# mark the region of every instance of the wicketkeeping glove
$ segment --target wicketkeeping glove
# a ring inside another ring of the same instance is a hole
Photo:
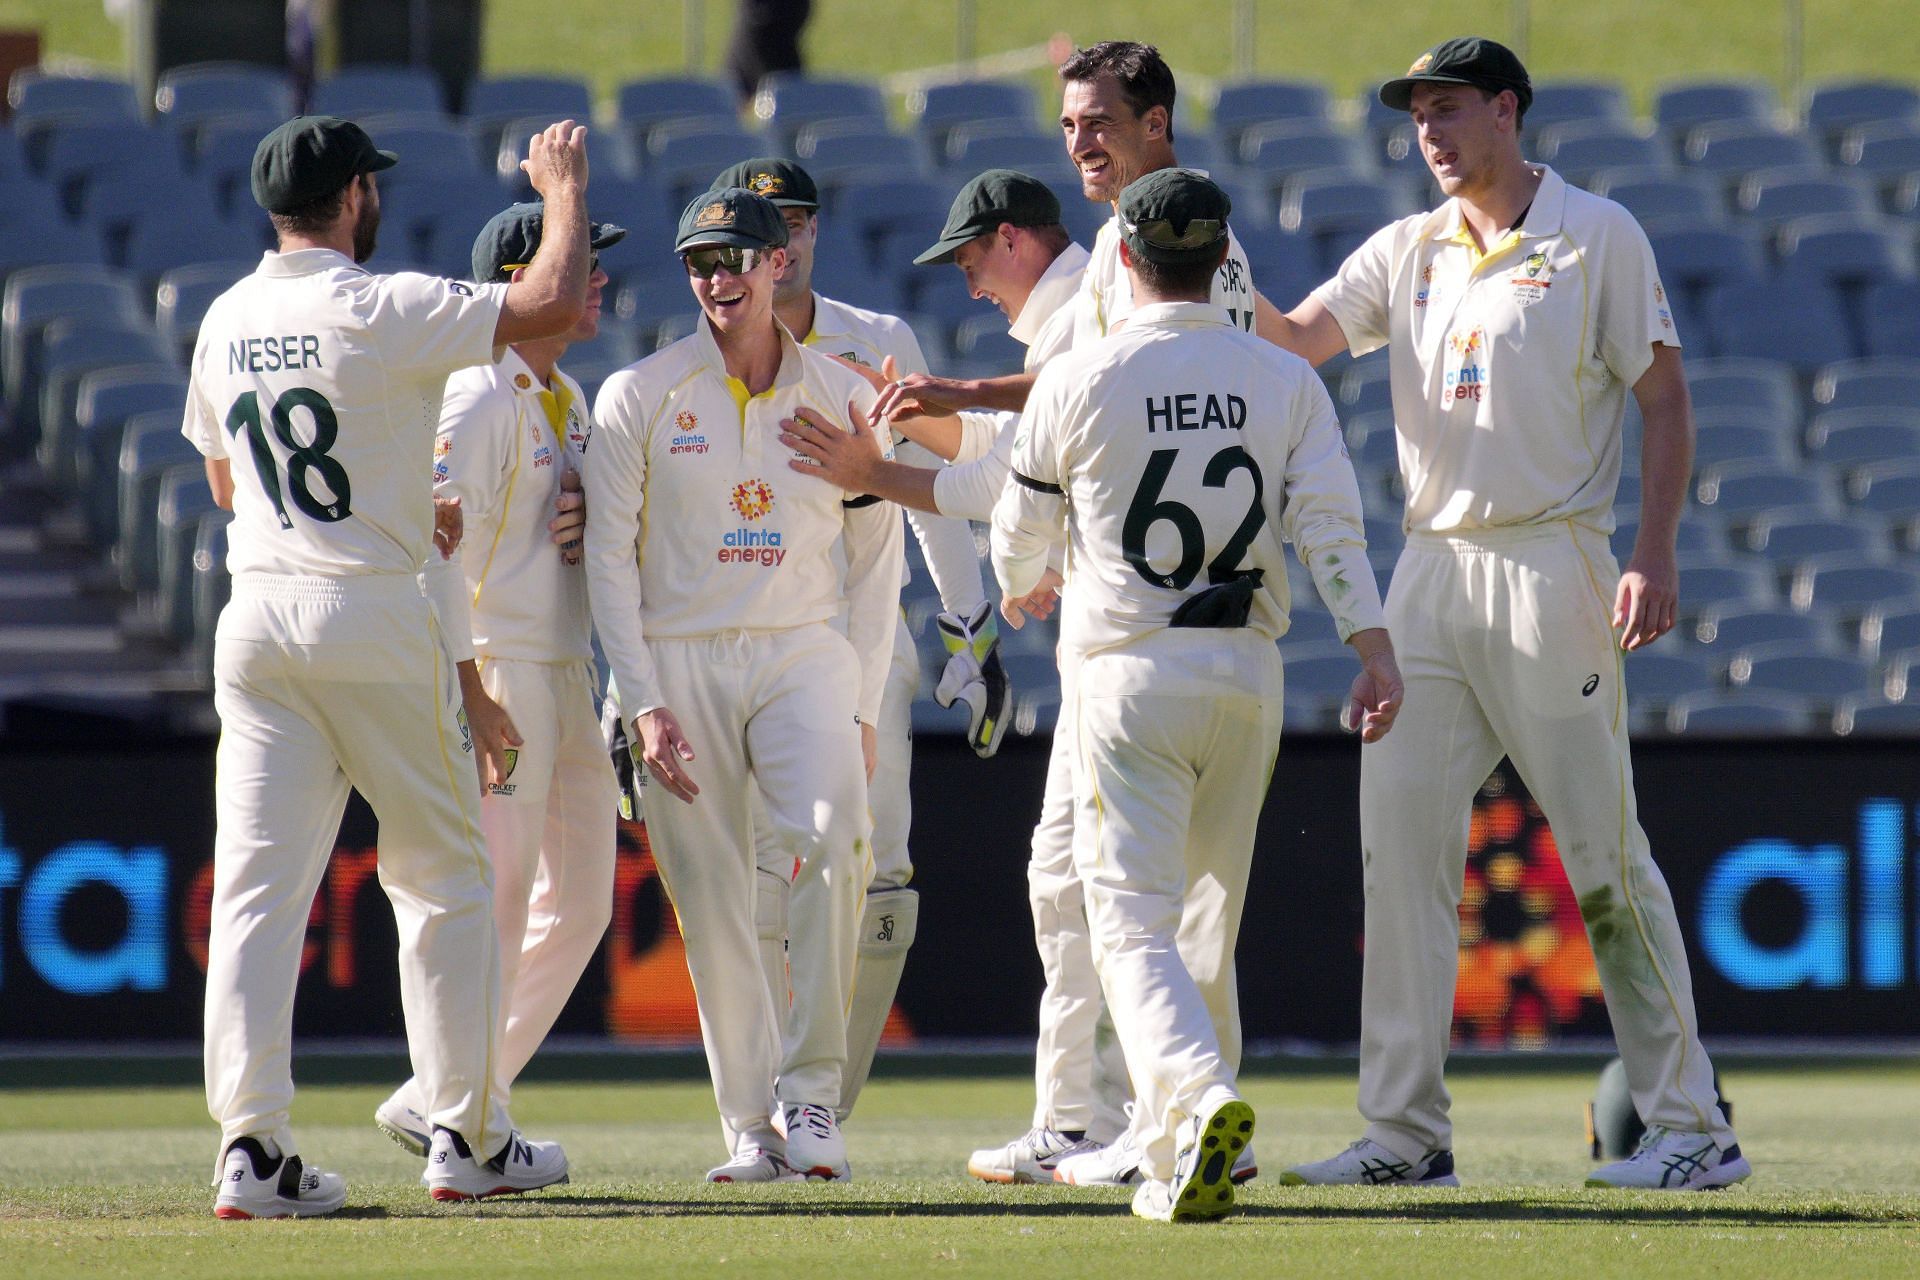
[[[990,603],[982,602],[967,619],[945,611],[934,619],[949,656],[933,696],[941,707],[951,707],[957,700],[964,703],[969,713],[968,740],[973,751],[983,759],[995,755],[1009,722],[1011,686],[999,654],[997,621]]]
[[[601,722],[603,737],[613,765],[619,790],[619,814],[631,822],[641,817],[640,784],[644,776],[644,768],[635,757],[616,699],[610,695],[603,700]]]

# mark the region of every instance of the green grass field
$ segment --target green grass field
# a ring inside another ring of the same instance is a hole
[[[300,1093],[295,1120],[305,1153],[350,1179],[349,1209],[331,1220],[243,1224],[213,1220],[208,1180],[215,1139],[196,1087],[0,1091],[0,1276],[184,1276],[723,1275],[1116,1277],[1176,1274],[1534,1276],[1913,1276],[1920,1268],[1920,1067],[1809,1065],[1785,1069],[1728,1065],[1724,1074],[1756,1178],[1729,1193],[1683,1197],[1587,1191],[1580,1113],[1595,1073],[1561,1068],[1463,1070],[1455,1081],[1460,1191],[1396,1192],[1280,1188],[1272,1177],[1288,1163],[1329,1153],[1358,1133],[1348,1073],[1261,1075],[1248,1081],[1265,1175],[1242,1194],[1243,1213],[1219,1225],[1170,1227],[1133,1221],[1125,1192],[983,1185],[961,1173],[968,1150],[1024,1128],[1031,1087],[1021,1076],[882,1079],[870,1088],[848,1133],[857,1180],[849,1185],[708,1189],[698,1175],[722,1154],[705,1080],[528,1084],[516,1093],[516,1117],[531,1133],[567,1143],[575,1182],[551,1192],[476,1206],[435,1206],[414,1180],[420,1167],[373,1130],[368,1117],[384,1091],[374,1086],[315,1086]]]

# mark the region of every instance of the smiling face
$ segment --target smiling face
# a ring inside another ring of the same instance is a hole
[[[1421,84],[1412,89],[1410,112],[1427,165],[1446,196],[1468,196],[1492,186],[1509,149],[1517,158],[1516,117],[1517,97],[1510,91],[1489,95],[1471,85]]]
[[[787,227],[789,238],[785,251],[786,261],[775,281],[775,302],[784,307],[803,298],[811,291],[811,277],[818,224],[817,213],[798,207],[783,207],[780,211]]]
[[[981,235],[954,250],[953,263],[963,274],[971,297],[992,301],[1010,321],[1017,319],[1015,293],[1021,303],[1031,288],[1031,281],[1020,281],[1015,278],[1018,262],[1008,224],[1002,224],[996,231]]]
[[[1075,80],[1065,83],[1060,121],[1067,152],[1080,177],[1086,199],[1111,203],[1131,180],[1172,163],[1166,108],[1155,105],[1138,116],[1126,99],[1119,81],[1110,75],[1087,80]]]
[[[720,265],[709,279],[689,270],[690,286],[705,315],[718,334],[727,335],[743,333],[765,324],[771,319],[776,277],[785,263],[785,249],[759,249],[751,251],[753,264],[737,274]]]
[[[586,341],[596,337],[598,333],[604,289],[609,280],[608,274],[595,263],[588,278],[585,307],[581,318],[565,336],[568,342]]]

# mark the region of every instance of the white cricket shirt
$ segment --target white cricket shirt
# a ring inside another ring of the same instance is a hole
[[[422,572],[432,551],[433,506],[424,473],[449,373],[494,359],[493,339],[507,285],[476,285],[411,273],[377,276],[332,249],[266,254],[258,269],[213,301],[202,323],[194,352],[183,433],[208,458],[232,458],[234,521],[229,530],[229,571],[324,576]]]
[[[1680,345],[1650,246],[1642,229],[1621,205],[1568,185],[1546,166],[1536,166],[1542,180],[1521,225],[1482,256],[1455,200],[1389,225],[1369,238],[1314,295],[1332,312],[1356,356],[1388,344],[1392,396],[1409,531],[1440,532],[1569,520],[1609,533],[1621,462],[1621,430],[1627,393],[1651,365],[1653,344]]]
[[[1075,321],[1074,348],[1107,336],[1124,322],[1134,309],[1131,280],[1120,258],[1121,227],[1117,212],[1099,229],[1085,271]],[[1210,302],[1226,310],[1232,323],[1250,333],[1255,327],[1255,282],[1244,251],[1230,226],[1228,254],[1214,278]]]
[[[548,530],[566,471],[578,472],[593,429],[580,385],[556,367],[551,390],[511,347],[497,363],[458,371],[447,382],[434,449],[434,497],[460,499],[465,533],[457,556],[467,589],[464,597],[471,643],[463,647],[458,604],[444,621],[456,662],[478,654],[521,661],[559,663],[591,659],[590,618],[584,567],[565,563]],[[542,399],[543,394],[562,415],[557,432]]]
[[[594,444],[582,460],[587,502],[586,563],[592,616],[628,719],[672,701],[660,688],[644,638],[705,636],[728,631],[776,631],[834,619],[846,604],[847,635],[859,659],[862,679],[857,711],[863,722],[876,724],[892,653],[903,560],[902,525],[893,504],[863,500],[788,467],[798,455],[779,442],[780,422],[804,407],[845,430],[849,402],[864,416],[875,396],[862,376],[799,344],[781,327],[782,362],[771,388],[755,396],[729,374],[704,316],[693,334],[608,378],[594,406]],[[835,561],[844,537],[844,571]]]
[[[1248,625],[1274,639],[1287,630],[1289,599],[1282,535],[1291,538],[1345,640],[1355,631],[1384,625],[1381,602],[1367,557],[1359,492],[1327,391],[1305,361],[1239,328],[1222,308],[1201,303],[1162,303],[1139,307],[1113,336],[1054,358],[1039,375],[1022,415],[1010,482],[993,514],[993,565],[1007,594],[1021,596],[1039,583],[1050,543],[1068,531],[1068,589],[1063,595],[1062,647],[1086,658],[1165,630],[1176,608],[1210,586],[1256,571],[1260,576]]]

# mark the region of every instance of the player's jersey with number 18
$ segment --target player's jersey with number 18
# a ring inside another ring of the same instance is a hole
[[[507,285],[473,285],[415,274],[374,275],[333,250],[315,249],[267,255],[258,269],[213,302],[203,322],[195,350],[183,433],[209,458],[231,458],[235,520],[229,531],[228,568],[236,575],[248,572],[331,577],[421,571],[430,550],[434,511],[427,476],[446,378],[452,371],[493,359],[493,337]]]
[[[1134,310],[1131,282],[1119,254],[1121,232],[1117,214],[1099,228],[1084,274],[1074,322],[1073,346],[1081,347],[1108,335]],[[1224,309],[1234,326],[1251,333],[1255,326],[1255,283],[1244,249],[1229,227],[1228,255],[1214,278],[1209,302]]]

